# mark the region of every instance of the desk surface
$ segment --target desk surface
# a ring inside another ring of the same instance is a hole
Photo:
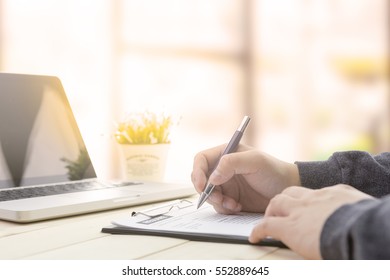
[[[22,224],[0,221],[0,259],[72,259],[77,260],[112,259],[116,260],[131,259],[154,259],[165,260],[180,259],[184,260],[193,259],[246,259],[250,260],[259,259],[301,259],[301,257],[290,250],[271,247],[265,247],[249,245],[202,242],[163,237],[123,235],[114,235],[101,233],[101,228],[110,224],[112,220],[128,215],[133,211],[140,211],[148,205],[108,211],[27,224]]]

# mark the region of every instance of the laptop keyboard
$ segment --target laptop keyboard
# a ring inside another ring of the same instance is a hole
[[[125,185],[121,184],[108,185],[102,184],[96,181],[88,181],[86,182],[71,182],[66,184],[50,185],[30,187],[26,187],[0,190],[0,201],[6,201],[37,197],[47,196],[61,194],[98,190],[110,188],[120,187]],[[133,183],[129,182],[125,184],[126,185],[134,185],[139,183]]]

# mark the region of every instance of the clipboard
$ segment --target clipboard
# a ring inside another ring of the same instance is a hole
[[[197,241],[238,244],[246,244],[262,246],[269,246],[283,248],[288,248],[285,244],[280,241],[270,238],[266,238],[255,244],[249,242],[248,237],[250,232],[248,227],[252,226],[256,217],[254,213],[241,213],[238,215],[224,215],[216,213],[211,206],[202,206],[203,212],[197,210],[192,202],[187,200],[180,200],[141,212],[133,212],[127,217],[121,220],[112,222],[113,224],[102,228],[102,233],[154,236],[177,238],[193,241]],[[236,234],[235,230],[239,229],[239,220],[249,224],[241,226],[248,228],[245,232],[239,232]],[[206,227],[211,225],[212,228],[216,226],[215,232],[211,229],[204,230],[202,227]],[[229,221],[233,221],[238,224],[232,228]],[[199,226],[202,222],[205,224]],[[196,229],[197,226],[202,229]],[[256,214],[260,217],[262,215]],[[182,225],[181,227],[176,225]]]

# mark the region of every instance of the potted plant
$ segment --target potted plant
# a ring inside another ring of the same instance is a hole
[[[170,143],[170,132],[173,125],[173,120],[171,116],[146,111],[139,113],[128,113],[123,120],[116,124],[115,135],[116,142],[120,144],[124,161],[126,180],[140,180],[159,181],[163,179],[167,160]]]

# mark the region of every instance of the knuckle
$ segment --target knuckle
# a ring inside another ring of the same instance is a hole
[[[195,171],[192,171],[191,174],[191,179],[192,183],[195,183],[196,180]]]
[[[257,229],[257,233],[262,235],[265,236],[269,235],[272,231],[272,223],[271,219],[267,218],[263,218],[262,223],[258,225]]]
[[[269,210],[269,211],[274,209],[277,208],[280,203],[280,202],[283,198],[283,195],[281,194],[277,194],[277,195],[273,197],[270,201],[268,205],[267,210]]]
[[[231,157],[228,155],[224,155],[226,156],[221,157],[218,163],[216,170],[220,176],[225,176],[230,173],[230,171],[232,168],[232,164]]]
[[[225,155],[221,157],[218,165],[223,168],[225,168],[231,165],[231,156],[229,155]]]
[[[201,161],[205,159],[205,156],[203,152],[198,152],[194,157],[193,162],[195,166],[199,161]]]

